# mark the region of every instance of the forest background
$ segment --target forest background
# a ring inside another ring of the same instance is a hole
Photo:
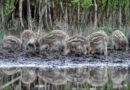
[[[85,36],[94,31],[100,30],[104,30],[106,32],[110,35],[114,30],[118,29],[123,31],[129,39],[130,33],[129,35],[130,29],[130,0],[0,0],[0,35],[1,39],[5,34],[15,34],[19,35],[20,32],[25,29],[31,29],[37,32],[38,35],[41,35],[54,29],[61,29],[66,31],[71,35],[80,34],[85,35]]]

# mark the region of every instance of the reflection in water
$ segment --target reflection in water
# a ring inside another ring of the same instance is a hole
[[[30,84],[30,83],[34,82],[34,81],[36,77],[35,69],[29,69],[31,68],[27,69],[29,68],[23,68],[21,71],[21,76],[22,78],[21,79],[22,83],[26,84]]]
[[[2,80],[3,74],[2,70],[0,68],[0,80]]]
[[[82,68],[70,68],[66,69],[67,80],[71,82],[73,82],[77,84],[82,84],[86,82],[88,78],[88,74],[89,76],[88,72],[88,68],[80,67]]]
[[[89,74],[88,83],[93,86],[95,87],[100,86],[104,86],[108,81],[107,67],[101,67],[97,66],[99,67],[89,67]]]
[[[18,72],[19,72],[19,68],[13,67],[9,68],[6,68],[2,69],[3,72],[8,75],[12,75]]]
[[[39,78],[40,78],[44,81],[48,83],[54,84],[55,85],[59,85],[66,84],[67,83],[65,71],[63,70],[55,70],[48,68],[44,69],[39,69],[38,74]]]
[[[123,67],[119,66],[117,67],[110,67],[110,73],[109,73],[111,81],[112,81],[113,85],[113,87],[118,88],[118,87],[122,87],[123,83],[124,85],[124,80],[125,82],[128,76],[128,67]]]
[[[74,90],[72,89],[76,88],[76,90],[85,90],[89,88],[91,88],[92,90],[93,86],[95,90],[98,88],[104,88],[103,87],[107,88],[107,90],[113,90],[110,88],[112,87],[115,88],[114,90],[116,89],[117,88],[123,90],[125,90],[121,88],[125,87],[126,88],[128,83],[127,84],[128,72],[128,67],[126,66],[86,66],[80,67],[58,68],[59,69],[53,68],[30,68],[14,68],[16,67],[8,68],[4,68],[0,69],[0,89],[4,89],[6,87],[13,87],[13,89],[8,89],[11,90],[50,90]],[[9,79],[11,75],[14,78]],[[16,89],[16,87],[20,87],[18,88]],[[129,88],[127,88],[127,90],[129,90]],[[101,89],[103,90],[105,89]]]

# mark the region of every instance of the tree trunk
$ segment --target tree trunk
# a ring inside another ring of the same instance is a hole
[[[24,25],[22,15],[22,10],[23,6],[22,8],[23,4],[23,0],[19,0],[19,16],[22,28],[23,26],[24,28]]]
[[[52,28],[52,21],[51,12],[51,8],[50,10],[51,6],[51,1],[49,0],[48,11],[49,15],[48,13],[49,17],[50,24],[49,24]]]
[[[65,12],[64,9],[62,0],[60,2],[61,13],[60,16],[61,18],[60,19],[62,19],[62,16],[63,17]],[[61,21],[61,20],[60,20],[60,21]]]
[[[94,29],[96,29],[97,25],[97,4],[96,0],[94,0]]]
[[[2,22],[2,24],[4,24],[4,14],[3,14],[3,0],[0,0],[0,15],[1,15],[1,22]],[[2,25],[2,26],[4,26]]]
[[[67,6],[65,10],[64,20],[65,26],[64,24],[64,29],[67,33],[68,27],[68,9]]]
[[[31,15],[30,2],[30,0],[27,0],[27,15],[28,25],[28,29],[31,29],[32,31],[32,20],[30,19],[32,19],[31,16]]]
[[[48,14],[47,10],[48,12],[47,7],[48,9],[47,4],[48,0],[45,0],[46,5],[45,6],[45,23],[47,25],[45,25],[47,29],[49,25],[48,24]]]
[[[43,15],[45,11],[45,6],[43,4],[43,0],[39,0],[39,20],[38,31],[38,35],[39,35],[43,27]]]
[[[36,20],[37,8],[39,6],[38,3],[40,0],[35,0],[36,2],[34,6],[34,10],[33,17],[34,15],[34,20]]]
[[[122,9],[120,5],[119,8],[119,29],[122,30]]]
[[[78,3],[78,26],[77,24],[80,35],[82,35],[82,33],[80,23],[80,0]]]
[[[110,3],[109,0],[107,0],[107,6],[106,17],[106,21],[107,19],[109,26],[111,24],[112,18],[110,13],[111,7],[109,7]]]

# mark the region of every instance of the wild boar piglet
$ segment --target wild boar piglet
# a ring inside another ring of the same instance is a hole
[[[113,48],[117,50],[121,50],[125,51],[128,50],[128,40],[124,34],[122,34],[124,33],[119,30],[115,30],[112,34],[112,44]]]
[[[3,39],[3,48],[8,49],[13,51],[18,50],[22,49],[21,48],[21,45],[22,43],[20,39],[14,36],[10,35],[9,36],[5,36]]]
[[[37,48],[36,43],[37,45],[37,38],[35,33],[31,30],[24,30],[21,35],[22,45],[23,49],[28,52],[35,52]]]
[[[95,32],[88,36],[87,39],[89,40],[90,44],[90,53],[95,54],[93,53],[105,54],[103,55],[107,56],[107,46],[109,39],[109,38],[105,32],[103,31],[98,31],[96,32]]]
[[[78,53],[83,54],[87,54],[89,52],[88,49],[90,45],[88,40],[87,42],[87,39],[83,36],[77,35],[72,37],[71,37],[67,40],[66,44],[66,48],[65,53],[66,55],[70,53],[76,53],[74,54]]]
[[[67,38],[69,37],[67,33],[61,30],[54,30],[50,32],[39,39],[38,41],[40,49],[40,52],[49,51],[53,52],[51,51],[57,51],[62,53],[64,49],[66,42]]]

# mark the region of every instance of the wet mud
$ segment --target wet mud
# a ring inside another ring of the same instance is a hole
[[[108,56],[106,57],[102,55],[96,55],[98,54],[90,55],[92,54],[87,55],[77,54],[70,54],[67,56],[63,56],[56,52],[47,53],[39,54],[38,52],[36,53],[27,53],[20,51],[14,51],[16,52],[6,50],[4,49],[0,49],[0,63],[4,65],[12,65],[10,64],[15,65],[19,65],[17,64],[24,65],[36,65],[34,66],[42,65],[40,66],[45,65],[50,65],[54,67],[57,66],[62,66],[72,64],[94,64],[103,63],[108,64],[106,63],[115,64],[121,64],[125,63],[129,64],[130,62],[130,48],[128,51],[124,52],[122,51],[108,50]]]

